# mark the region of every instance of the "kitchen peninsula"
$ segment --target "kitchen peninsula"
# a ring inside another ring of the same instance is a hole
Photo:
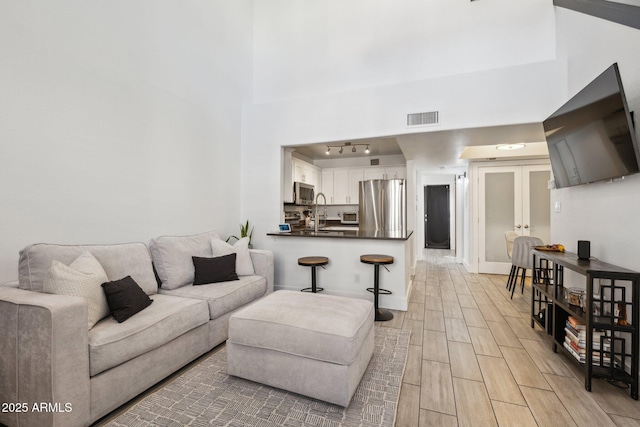
[[[311,280],[309,268],[298,265],[297,259],[306,256],[324,256],[329,258],[329,262],[324,269],[320,268],[316,270],[318,286],[324,288],[324,293],[372,300],[374,296],[365,289],[374,285],[374,270],[371,265],[360,263],[360,256],[366,254],[384,254],[394,257],[394,263],[388,266],[388,272],[382,268],[380,275],[380,287],[391,291],[392,295],[381,295],[379,304],[382,308],[406,311],[411,287],[411,279],[413,272],[413,232],[368,231],[349,228],[329,227],[317,231],[306,229],[283,233],[275,232],[267,234],[267,238],[273,240],[273,247],[278,247],[278,255],[275,260],[275,281],[277,289],[300,290],[310,286]]]

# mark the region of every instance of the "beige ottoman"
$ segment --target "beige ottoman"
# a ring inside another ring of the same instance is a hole
[[[372,355],[374,346],[374,305],[369,301],[344,297],[288,291],[277,291],[233,314],[229,322],[229,337],[227,341],[227,369],[229,374],[347,407],[366,369]]]

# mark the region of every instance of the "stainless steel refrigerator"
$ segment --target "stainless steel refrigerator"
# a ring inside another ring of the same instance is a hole
[[[406,234],[407,228],[406,195],[406,179],[394,179],[384,180],[378,179],[376,180],[360,181],[359,200],[359,228],[361,231],[374,232],[379,232],[391,236],[402,236]]]

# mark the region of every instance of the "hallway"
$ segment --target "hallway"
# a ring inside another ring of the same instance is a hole
[[[594,379],[591,393],[585,391],[582,371],[564,355],[552,353],[551,343],[540,328],[530,328],[530,286],[525,286],[524,295],[517,289],[512,301],[506,290],[506,276],[469,274],[461,264],[456,264],[453,252],[427,248],[424,261],[418,263],[408,312],[395,312],[391,322],[378,322],[378,326],[412,330],[411,343],[400,399],[396,426],[577,426],[640,426],[640,403],[630,398],[628,392],[599,379]]]

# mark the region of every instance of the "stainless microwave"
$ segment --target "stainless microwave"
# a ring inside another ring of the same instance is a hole
[[[294,182],[294,189],[293,200],[296,205],[313,205],[315,196],[314,190],[314,186],[306,183],[300,182]]]
[[[343,211],[341,217],[341,223],[344,224],[359,224],[359,212],[357,211]]]

